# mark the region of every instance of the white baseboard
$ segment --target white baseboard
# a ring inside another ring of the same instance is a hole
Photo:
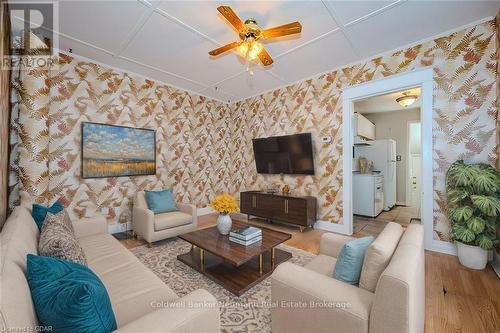
[[[347,225],[343,224],[332,223],[327,221],[317,220],[315,224],[314,225],[314,229],[319,229],[333,232],[343,234],[349,235],[351,234]]]
[[[207,207],[197,208],[197,216],[199,216],[208,215],[216,212],[213,208],[206,206]]]
[[[130,222],[126,223],[118,223],[108,224],[108,233],[113,234],[123,232],[125,232],[132,229],[131,224]]]
[[[457,254],[457,249],[455,244],[449,242],[433,239],[431,243],[425,245],[425,249],[428,250],[456,256]]]

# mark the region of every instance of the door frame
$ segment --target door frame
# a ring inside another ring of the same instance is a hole
[[[424,227],[424,244],[426,249],[451,254],[456,254],[456,246],[450,243],[434,239],[433,220],[433,207],[434,203],[433,180],[432,120],[433,112],[433,67],[425,67],[393,75],[386,78],[376,80],[343,89],[343,112],[342,116],[343,122],[342,126],[343,136],[343,224],[328,223],[323,221],[317,223],[317,227],[331,231],[351,235],[353,231],[352,182],[352,159],[353,139],[352,118],[354,111],[354,101],[361,99],[417,87],[421,87],[421,145],[422,149],[421,166],[422,179],[421,184],[421,216]]]

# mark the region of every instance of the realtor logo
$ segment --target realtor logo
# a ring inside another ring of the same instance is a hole
[[[11,27],[9,55],[3,56],[2,63],[2,69],[23,69],[28,70],[36,68],[51,67],[56,63],[53,60],[54,50],[58,48],[58,34],[53,31],[58,31],[58,3],[50,1],[7,1],[2,4],[2,10],[8,14],[2,16],[2,20],[7,16]]]

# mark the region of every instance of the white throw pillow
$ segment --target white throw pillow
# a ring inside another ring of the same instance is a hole
[[[359,283],[359,287],[371,292],[375,292],[376,286],[382,273],[388,265],[396,248],[403,233],[403,228],[399,223],[390,222],[368,248],[365,255]]]

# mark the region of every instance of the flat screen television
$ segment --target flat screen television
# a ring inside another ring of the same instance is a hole
[[[314,175],[314,169],[311,133],[300,134],[253,139],[253,148],[256,164],[257,172],[263,174],[299,174]]]

